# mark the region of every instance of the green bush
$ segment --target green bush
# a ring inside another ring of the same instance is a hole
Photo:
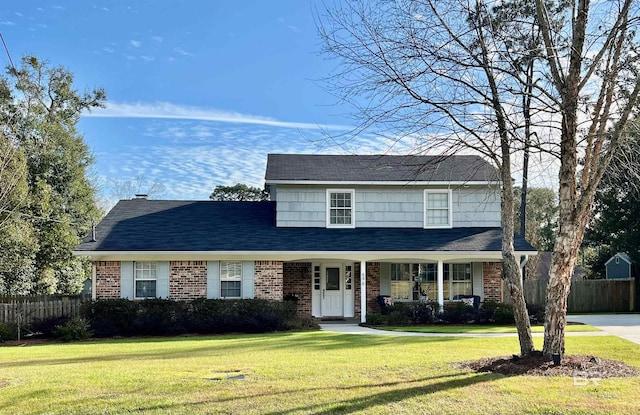
[[[382,314],[374,313],[376,314],[367,314],[366,317],[366,323],[370,325],[383,325],[387,324],[387,316]]]
[[[89,338],[93,335],[88,328],[88,324],[85,319],[79,318],[73,318],[63,324],[56,326],[53,333],[53,337],[59,340],[67,342],[77,340],[81,340]]]
[[[500,325],[505,325],[514,324],[515,322],[513,307],[508,304],[502,303],[493,311],[493,323]]]
[[[49,317],[40,319],[36,319],[30,324],[28,328],[32,335],[32,338],[36,336],[40,338],[50,338],[54,337],[54,333],[57,326],[63,325],[68,322],[70,318],[62,316],[63,317]]]
[[[116,300],[99,300],[83,305],[82,316],[90,322],[90,326],[96,337],[147,335],[163,336],[187,333],[210,334],[233,333],[257,333],[288,330],[300,327],[310,328],[318,326],[314,323],[301,320],[296,311],[297,306],[294,301],[274,301],[258,299],[242,300],[200,299],[188,302],[160,299],[151,299],[140,301],[132,301],[124,299]]]
[[[13,340],[17,340],[17,326],[14,324],[12,324],[0,322],[0,342],[8,341]]]
[[[81,312],[81,316],[88,321],[95,336],[100,337],[127,336],[134,335],[133,323],[139,311],[139,302],[135,302],[127,299],[105,299],[82,303]]]

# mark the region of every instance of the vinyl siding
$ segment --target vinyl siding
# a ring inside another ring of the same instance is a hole
[[[355,189],[355,227],[423,228],[424,222],[424,186],[396,186],[392,187],[372,186],[349,187],[345,185],[345,189]],[[326,186],[293,186],[279,185],[277,189],[277,227],[326,227]],[[452,193],[453,227],[500,227],[500,199],[497,190],[484,187],[454,187]],[[447,189],[443,187],[427,187],[431,189]]]

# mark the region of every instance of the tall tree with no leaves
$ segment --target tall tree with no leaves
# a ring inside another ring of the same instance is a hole
[[[560,115],[554,123],[558,134],[550,134],[553,138],[548,149],[557,153],[560,161],[559,184],[559,212],[558,231],[554,248],[546,297],[546,311],[544,353],[561,356],[565,353],[564,331],[566,324],[566,311],[572,273],[590,216],[590,212],[596,190],[619,147],[628,140],[629,121],[637,105],[640,88],[638,45],[640,40],[637,33],[640,15],[640,11],[633,0],[621,0],[602,2],[583,0],[571,1],[565,11],[571,26],[557,28],[550,24],[552,14],[543,0],[535,0],[536,12],[545,46],[547,70],[543,73],[550,88],[545,91],[550,108]]]
[[[521,354],[526,355],[534,349],[522,287],[520,264],[514,250],[514,195],[512,181],[512,158],[514,153],[522,149],[524,124],[521,118],[526,74],[521,73],[524,66],[515,62],[522,57],[513,46],[508,22],[497,15],[485,2],[457,0],[402,0],[393,2],[359,0],[328,8],[319,18],[320,32],[326,53],[338,59],[338,70],[329,77],[329,82],[339,96],[355,105],[360,126],[356,133],[364,129],[376,129],[399,140],[414,139],[417,153],[435,152],[446,155],[462,151],[479,153],[492,161],[500,171],[503,237],[502,242],[502,274],[513,300]],[[529,16],[528,24],[533,24],[535,16]]]

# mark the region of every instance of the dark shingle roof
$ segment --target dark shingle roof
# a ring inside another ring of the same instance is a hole
[[[158,200],[125,200],[119,202],[96,227],[96,241],[92,242],[88,236],[75,251],[265,251],[307,252],[312,251],[360,251],[364,252],[387,251],[501,251],[501,230],[497,228],[462,228],[444,229],[380,228],[335,229],[317,228],[279,228],[275,226],[275,202],[162,201]],[[526,241],[518,237],[514,245],[518,251],[536,251]]]
[[[271,181],[350,181],[354,182],[371,181],[388,181],[401,182],[424,181],[452,181],[457,182],[480,181],[499,181],[499,175],[497,169],[479,156],[469,155],[442,156],[384,155],[314,155],[292,154],[269,154],[267,163],[266,176],[267,183]]]

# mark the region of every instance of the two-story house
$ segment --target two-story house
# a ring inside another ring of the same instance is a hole
[[[377,296],[386,295],[397,301],[430,300],[442,303],[468,295],[476,295],[483,299],[502,301],[500,196],[499,175],[495,168],[478,156],[407,156],[373,155],[361,156],[270,154],[268,158],[265,184],[271,195],[271,202],[232,202],[147,200],[143,198],[120,201],[73,253],[90,257],[93,264],[93,298],[141,298],[159,297],[186,300],[200,298],[260,298],[280,300],[289,295],[297,296],[299,313],[321,318],[358,317],[364,322],[367,312],[378,311]],[[523,239],[516,235],[515,248],[523,260],[537,252]]]

